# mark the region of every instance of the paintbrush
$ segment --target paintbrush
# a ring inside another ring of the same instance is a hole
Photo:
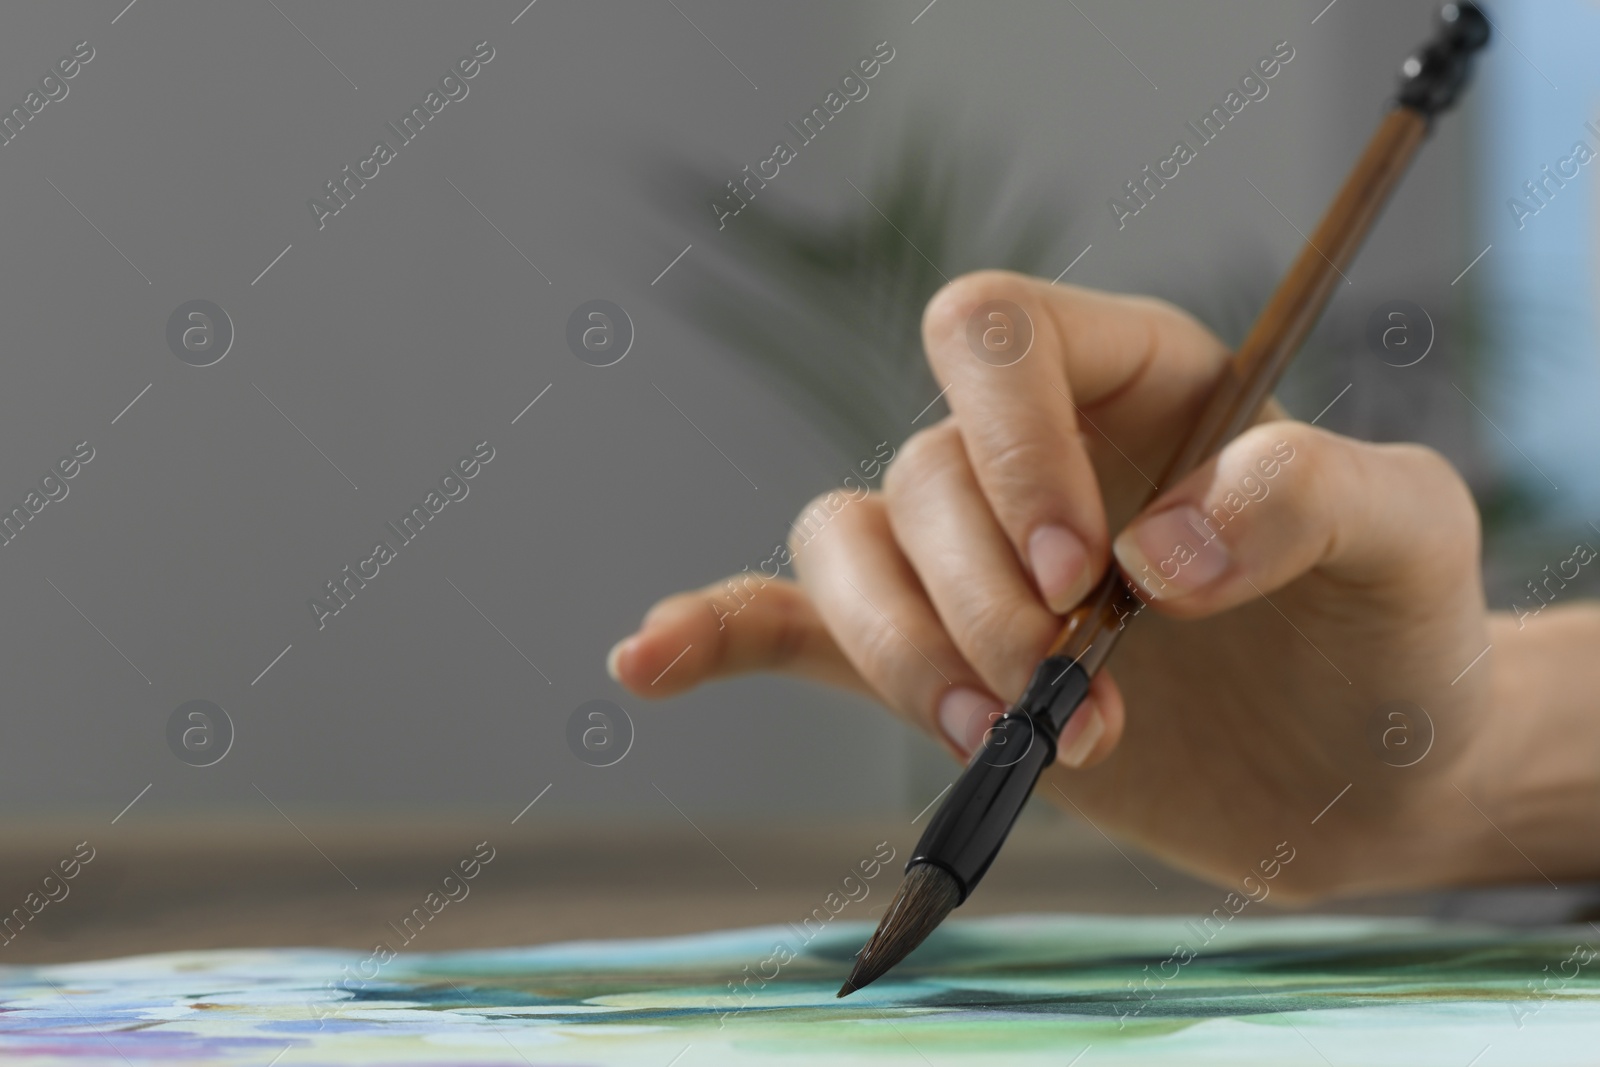
[[[1059,635],[1019,701],[994,723],[920,840],[907,865],[905,879],[837,996],[843,997],[875,981],[914,950],[975,889],[1001,847],[1041,773],[1055,758],[1057,737],[1089,691],[1090,680],[1144,604],[1134,583],[1113,564],[1084,600],[1067,615]],[[1469,76],[1472,53],[1487,45],[1491,24],[1475,3],[1447,3],[1441,8],[1435,37],[1404,62],[1397,99],[1241,346],[1228,360],[1197,423],[1169,463],[1151,500],[1209,458],[1254,422],[1281,375],[1323,311],[1335,287],[1429,131],[1433,117],[1452,106]]]

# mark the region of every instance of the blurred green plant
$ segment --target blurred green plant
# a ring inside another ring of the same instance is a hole
[[[1061,209],[1058,196],[1002,197],[1014,175],[1002,150],[955,139],[925,121],[912,124],[875,178],[858,182],[850,211],[829,217],[770,195],[754,199],[721,234],[726,250],[697,260],[686,311],[701,329],[739,355],[840,448],[851,455],[886,437],[898,441],[911,430],[911,420],[940,393],[921,352],[920,321],[924,304],[945,281],[969,269],[994,267],[1052,276],[1067,262],[1055,263],[1073,215]],[[685,174],[699,194],[720,184],[712,175]]]

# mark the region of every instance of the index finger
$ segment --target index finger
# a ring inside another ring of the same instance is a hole
[[[924,345],[936,377],[948,386],[947,397],[984,496],[1050,609],[1062,614],[1080,600],[1109,560],[1107,521],[1094,467],[1079,433],[1079,412],[1104,408],[1124,434],[1132,423],[1142,438],[1153,438],[1162,455],[1168,454],[1204,398],[1227,352],[1221,342],[1195,320],[1163,302],[1052,284],[1008,272],[981,272],[952,281],[930,301],[923,318]]]

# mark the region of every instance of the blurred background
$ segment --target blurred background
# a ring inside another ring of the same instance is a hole
[[[0,42],[0,106],[23,109],[0,150],[0,302],[9,348],[0,395],[0,503],[37,510],[0,552],[5,710],[0,726],[0,790],[18,892],[86,837],[106,856],[21,952],[87,955],[180,944],[208,901],[220,941],[364,942],[385,901],[421,897],[434,867],[486,838],[503,844],[502,906],[439,936],[486,943],[592,932],[592,911],[644,875],[682,898],[603,929],[637,933],[794,917],[880,839],[910,848],[917,818],[956,770],[934,747],[862,701],[772,677],[732,682],[654,705],[628,697],[605,675],[604,654],[656,598],[766,561],[805,501],[945,411],[917,350],[916,317],[943,277],[992,266],[1172,299],[1237,342],[1387,107],[1400,60],[1429,34],[1435,5],[1419,0],[1068,0],[812,2],[498,0],[455,4],[86,0],[6,8]],[[1440,124],[1280,393],[1293,415],[1365,439],[1422,441],[1445,452],[1470,480],[1485,515],[1490,604],[1505,611],[1579,540],[1599,546],[1594,169],[1526,191],[1581,141],[1600,150],[1600,9],[1577,0],[1502,0],[1490,9],[1500,32],[1461,111]],[[991,883],[994,905],[1176,909],[1215,893],[1050,811]],[[1293,58],[1182,174],[1121,226],[1109,203],[1276,48]],[[411,543],[388,531],[483,441],[494,457]],[[397,557],[331,617],[309,607],[383,538]],[[793,129],[875,53],[882,61],[868,88],[804,145]],[[729,191],[782,140],[798,151],[736,216]],[[27,497],[83,441],[93,449],[60,500]],[[432,107],[424,99],[475,49],[481,62],[463,97]],[[397,150],[374,178],[330,191],[382,138]],[[389,130],[420,104],[438,110],[410,142]],[[576,343],[595,307],[606,316],[600,353]],[[77,49],[74,76],[39,87]]]

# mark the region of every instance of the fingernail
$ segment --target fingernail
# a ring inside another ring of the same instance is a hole
[[[607,672],[613,680],[621,682],[619,666],[621,657],[634,638],[630,636],[616,643],[609,651],[606,658],[606,668]]]
[[[1212,582],[1227,570],[1231,561],[1225,546],[1205,527],[1203,515],[1191,505],[1184,504],[1157,513],[1136,523],[1121,533],[1113,544],[1113,552],[1129,576],[1154,598],[1169,598],[1194,591]]]
[[[940,700],[937,711],[937,715],[941,728],[949,740],[962,752],[969,754],[979,747],[994,717],[1004,712],[1004,707],[994,698],[970,688],[956,687],[946,692]]]
[[[1058,740],[1058,760],[1070,768],[1080,768],[1105,733],[1105,722],[1097,705],[1091,699],[1085,701],[1071,718]]]
[[[1087,591],[1089,582],[1087,549],[1076,535],[1064,527],[1050,525],[1036,528],[1028,539],[1029,562],[1036,582],[1049,607],[1056,613],[1064,613],[1074,607]]]

